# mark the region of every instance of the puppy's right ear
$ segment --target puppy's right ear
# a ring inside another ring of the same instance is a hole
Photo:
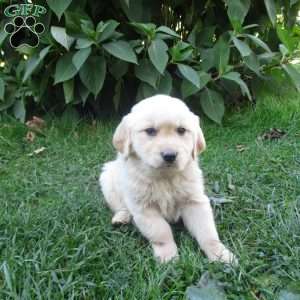
[[[116,129],[113,138],[113,144],[116,150],[121,153],[125,155],[125,157],[128,157],[130,153],[131,149],[131,145],[130,130],[128,123],[128,115],[124,117],[123,118],[121,122]]]
[[[195,133],[194,142],[194,146],[192,154],[193,159],[196,159],[197,155],[202,152],[206,149],[206,143],[202,130],[200,126],[200,120],[198,116],[196,116],[195,121]]]

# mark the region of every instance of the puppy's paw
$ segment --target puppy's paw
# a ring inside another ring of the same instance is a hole
[[[228,264],[235,265],[233,266],[238,265],[238,261],[234,254],[223,245],[222,243],[218,242],[219,243],[214,243],[214,246],[210,248],[210,250],[205,252],[207,252],[207,255],[210,261],[217,261],[222,262]]]
[[[113,225],[119,225],[126,224],[130,223],[131,217],[130,213],[128,211],[124,210],[123,210],[115,213],[111,221]]]
[[[175,243],[174,242],[172,243],[154,244],[152,244],[153,249],[154,253],[154,256],[158,259],[160,263],[166,263],[173,259],[177,258],[178,256],[177,247]]]

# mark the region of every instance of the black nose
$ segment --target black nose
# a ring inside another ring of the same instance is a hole
[[[164,151],[166,152],[161,152],[161,155],[165,162],[172,163],[176,160],[177,154],[176,152],[172,151]]]

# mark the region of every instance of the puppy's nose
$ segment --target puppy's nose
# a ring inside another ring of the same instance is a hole
[[[163,151],[165,152],[161,152],[161,155],[164,161],[169,163],[173,163],[176,159],[177,155],[177,152],[171,151]]]

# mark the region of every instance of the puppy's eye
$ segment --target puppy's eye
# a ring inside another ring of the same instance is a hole
[[[178,127],[177,129],[177,133],[180,135],[184,135],[186,131],[186,129],[182,127]]]
[[[154,128],[153,127],[145,129],[145,132],[150,136],[156,136],[157,134],[157,130]]]

